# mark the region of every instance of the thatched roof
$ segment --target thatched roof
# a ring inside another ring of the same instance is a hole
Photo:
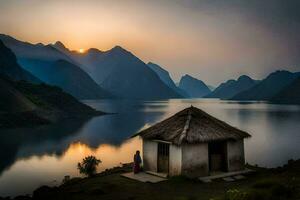
[[[195,107],[191,106],[162,121],[134,135],[140,135],[142,138],[152,140],[161,140],[170,142],[174,144],[180,145],[182,143],[197,143],[213,141],[222,140],[234,139],[235,140],[242,139],[250,136],[249,134],[234,127],[233,127],[226,123],[217,119],[203,111]]]

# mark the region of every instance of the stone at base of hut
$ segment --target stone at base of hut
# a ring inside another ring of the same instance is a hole
[[[213,181],[210,179],[206,179],[201,181],[204,183],[211,183]]]
[[[121,174],[122,177],[124,177],[138,181],[142,182],[146,182],[155,183],[167,180],[168,179],[152,175],[142,172],[135,174],[132,172],[127,173]]]
[[[236,180],[230,177],[227,177],[223,178],[224,181],[229,182],[234,182],[232,181]]]
[[[232,177],[237,180],[241,180],[246,178],[246,177],[242,175],[239,175]]]

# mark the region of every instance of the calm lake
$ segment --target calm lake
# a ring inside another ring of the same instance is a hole
[[[276,167],[284,164],[291,158],[300,159],[300,106],[267,104],[263,102],[237,102],[206,99],[190,99],[188,100],[146,101],[105,100],[101,101],[86,101],[84,102],[97,109],[118,114],[100,116],[84,120],[75,120],[63,121],[58,124],[28,129],[0,130],[0,196],[14,196],[20,194],[30,194],[33,190],[42,185],[53,185],[60,184],[65,175],[78,176],[77,163],[88,155],[94,155],[102,160],[99,171],[131,161],[135,151],[141,149],[141,142],[139,138],[128,139],[131,135],[142,129],[162,120],[191,105],[198,107],[212,115],[232,125],[250,133],[252,137],[245,140],[246,162],[267,167]]]

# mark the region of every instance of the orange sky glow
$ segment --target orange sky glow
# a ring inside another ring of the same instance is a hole
[[[260,23],[259,17],[255,18],[236,11],[227,7],[221,8],[212,6],[208,3],[201,5],[196,4],[180,3],[180,1],[167,1],[125,0],[121,1],[95,0],[77,1],[65,0],[61,1],[57,0],[46,1],[30,0],[25,1],[12,0],[8,1],[0,1],[0,32],[33,43],[53,43],[58,40],[64,43],[68,48],[81,52],[92,47],[102,50],[107,50],[117,45],[124,47],[146,62],[152,61],[162,66],[168,70],[176,81],[183,75],[187,73],[214,85],[230,78],[236,78],[243,73],[258,78],[262,78],[268,73],[276,69],[284,68],[294,71],[299,69],[298,61],[291,57],[296,47],[290,44],[286,35],[274,31],[269,26]],[[223,74],[219,73],[222,68]]]

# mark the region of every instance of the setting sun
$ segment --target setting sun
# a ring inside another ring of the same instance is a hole
[[[78,50],[79,53],[84,53],[85,51],[85,50],[81,48],[81,49]]]

